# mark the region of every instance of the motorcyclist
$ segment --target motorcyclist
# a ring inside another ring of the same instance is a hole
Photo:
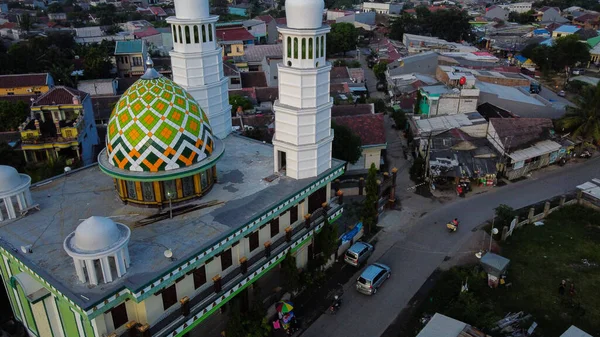
[[[459,223],[459,222],[456,217],[453,221],[452,219],[452,224],[456,227],[458,227]]]

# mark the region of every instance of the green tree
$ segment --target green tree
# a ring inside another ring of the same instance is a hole
[[[29,32],[33,26],[34,20],[29,14],[25,13],[19,16],[19,27],[27,32]]]
[[[25,164],[25,160],[22,152],[14,150],[11,146],[4,142],[0,142],[0,165],[5,165],[14,167],[18,172],[24,172]]]
[[[415,159],[410,169],[409,170],[409,175],[412,181],[416,183],[417,184],[424,182],[425,176],[425,167],[426,163],[425,159],[419,157]]]
[[[557,126],[564,131],[571,132],[573,137],[581,137],[588,140],[593,140],[595,143],[600,144],[600,85],[583,87],[581,95],[576,98],[575,103],[576,107],[567,106],[567,114],[556,122]]]
[[[247,98],[243,96],[234,94],[229,96],[229,104],[230,104],[232,108],[231,112],[234,117],[239,107],[242,107],[242,110],[247,110],[252,109],[253,105],[251,101]]]
[[[380,113],[385,111],[386,109],[386,105],[384,100],[379,98],[369,98],[365,101],[368,103],[370,103],[374,104],[375,113]]]
[[[400,110],[399,110],[392,112],[392,117],[396,126],[396,128],[402,130],[406,129],[407,118],[404,112]]]
[[[345,55],[347,51],[356,49],[358,33],[357,29],[355,28],[353,24],[344,22],[342,23],[335,23],[331,25],[331,30],[328,35],[327,42],[327,54],[332,55],[342,53]]]
[[[505,226],[509,226],[517,214],[513,208],[505,204],[501,204],[495,208],[495,224],[494,224],[496,228],[501,228]]]
[[[510,12],[509,14],[508,21],[522,24],[526,24],[530,23],[534,21],[534,16],[532,16],[536,13],[532,10],[529,11],[524,13]]]
[[[332,148],[334,158],[346,161],[352,164],[356,163],[362,155],[362,145],[361,138],[357,135],[349,128],[345,126],[336,124],[337,123],[332,122],[332,128],[334,132],[334,138]]]
[[[363,205],[362,214],[362,219],[365,230],[367,234],[372,232],[373,228],[377,224],[378,220],[378,214],[377,205],[379,198],[378,192],[377,177],[377,169],[374,163],[372,163],[367,175],[366,184],[366,197]]]
[[[0,101],[0,132],[11,131],[16,131],[21,123],[25,122],[29,112],[29,106],[25,103],[21,101],[14,102],[8,101]]]
[[[288,251],[285,258],[281,263],[281,270],[283,274],[284,278],[284,283],[287,289],[291,291],[296,291],[301,287],[300,278],[300,274],[298,270],[296,262],[296,258],[294,257],[290,251]]]
[[[246,331],[243,325],[243,320],[242,316],[240,302],[240,298],[234,297],[230,302],[230,311],[229,318],[226,325],[225,329],[227,337],[247,337]]]
[[[430,12],[428,8],[424,6],[417,6],[415,9],[416,16],[403,12],[400,17],[392,21],[390,32],[390,38],[400,40],[402,39],[404,33],[434,36],[453,42],[458,42],[462,40],[472,41],[475,37],[471,32],[471,27],[469,23],[469,17],[466,11],[460,9],[454,8]]]
[[[57,2],[53,2],[47,6],[47,12],[50,13],[59,13],[64,12],[63,8],[61,4]]]
[[[373,67],[373,72],[380,82],[381,81],[385,80],[385,76],[386,77],[385,73],[387,70],[388,61],[384,60],[382,60]]]
[[[87,51],[84,57],[83,65],[84,69],[84,76],[89,79],[108,78],[112,77],[111,71],[113,67],[108,54],[104,51],[102,47],[98,46],[91,46]]]
[[[321,229],[315,236],[315,248],[319,255],[318,259],[320,267],[324,265],[336,251],[338,247],[338,232],[336,224],[331,224],[327,218],[327,216],[325,216],[323,227]]]
[[[567,67],[572,67],[578,64],[586,64],[590,58],[589,45],[586,43],[581,43],[577,35],[574,34],[556,39],[553,46],[552,46],[554,58],[554,64],[555,70],[561,70]]]
[[[420,90],[417,90],[417,93],[415,101],[414,110],[414,114],[421,114],[422,112],[420,106],[421,101],[423,98],[422,94],[421,94]]]
[[[228,1],[226,0],[211,0],[210,2],[211,6],[210,7],[214,14],[219,15],[225,15],[229,13],[228,9],[229,5]]]

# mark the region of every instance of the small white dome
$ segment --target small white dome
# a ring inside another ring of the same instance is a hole
[[[321,27],[323,22],[324,2],[323,0],[286,0],[285,4],[287,27],[294,29],[316,29]]]
[[[22,181],[20,174],[18,173],[16,169],[10,166],[0,165],[0,192],[7,192],[16,188],[21,185]]]
[[[92,216],[84,221],[76,228],[74,238],[74,245],[79,249],[83,251],[99,251],[107,248],[118,242],[121,236],[120,232],[115,222],[108,218],[97,216]]]

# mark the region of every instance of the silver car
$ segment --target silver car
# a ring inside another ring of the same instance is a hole
[[[356,288],[358,292],[368,295],[373,295],[377,293],[378,288],[382,285],[385,280],[389,279],[391,275],[391,271],[390,267],[380,263],[374,263],[366,268],[358,279],[357,278]]]
[[[344,257],[344,261],[349,264],[356,267],[360,266],[364,262],[365,262],[372,253],[374,248],[373,246],[367,243],[363,242],[356,242],[347,250]]]

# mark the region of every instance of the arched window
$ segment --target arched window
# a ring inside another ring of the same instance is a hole
[[[324,57],[325,55],[324,48],[325,50],[324,46],[325,42],[324,40],[324,36],[321,36],[321,44],[320,49],[321,47],[320,51],[321,57]]]
[[[306,38],[302,38],[302,59],[306,59]]]
[[[298,59],[298,38],[294,38],[294,59]]]
[[[191,42],[191,38],[189,26],[185,26],[185,34],[186,44],[190,44]]]
[[[209,41],[213,41],[213,36],[212,25],[210,24],[208,24],[208,29]]]
[[[314,48],[313,47],[313,38],[309,38],[308,41],[308,57],[309,59],[313,59]]]
[[[178,42],[177,33],[176,27],[174,24],[172,27],[172,31],[174,42],[176,43]]]
[[[292,57],[292,42],[291,37],[287,37],[287,57],[290,58]]]
[[[206,27],[206,25],[202,25],[202,38],[203,42],[207,42]]]
[[[194,43],[199,43],[199,37],[198,26],[194,25],[193,29],[194,31]]]
[[[176,26],[178,27],[178,31],[179,41],[181,43],[183,43],[183,36],[181,26]]]
[[[320,57],[319,48],[320,44],[320,40],[319,37],[316,37],[316,56],[314,57],[318,58]]]

